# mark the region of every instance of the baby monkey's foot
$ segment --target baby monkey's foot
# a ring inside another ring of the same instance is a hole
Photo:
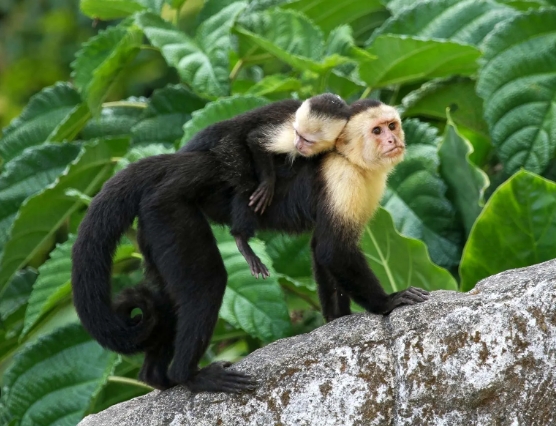
[[[250,197],[249,206],[252,207],[254,206],[254,211],[257,213],[263,214],[265,210],[270,204],[272,201],[274,193],[274,182],[266,181],[262,181],[257,188]]]
[[[413,287],[409,287],[409,288],[390,295],[390,300],[388,313],[394,309],[401,306],[408,305],[413,305],[424,302],[429,299],[429,292],[425,290],[419,288]]]

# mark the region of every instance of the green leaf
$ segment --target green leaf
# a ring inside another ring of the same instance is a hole
[[[241,20],[235,31],[257,46],[268,52],[280,60],[299,70],[310,70],[316,73],[323,73],[349,60],[338,55],[324,56],[324,37],[322,31],[303,15],[297,12],[276,9],[271,11],[252,14]]]
[[[157,13],[161,10],[164,0],[80,0],[80,10],[86,15],[92,18],[98,18],[102,20],[111,20],[125,17],[131,15],[136,12],[149,9]]]
[[[432,259],[438,265],[449,268],[459,264],[462,242],[462,233],[459,224],[456,220],[456,211],[446,196],[447,187],[437,172],[437,166],[439,162],[436,150],[438,139],[433,128],[416,120],[405,120],[404,125],[408,147],[406,158],[403,162],[396,166],[395,170],[388,180],[388,187],[382,201],[382,205],[392,214],[396,227],[403,235],[424,241],[427,245]]]
[[[184,133],[180,146],[184,146],[193,136],[201,130],[214,123],[231,118],[242,113],[261,106],[267,105],[269,101],[263,98],[248,95],[246,96],[236,96],[220,99],[214,102],[209,103],[202,109],[192,113],[192,119],[185,124],[183,129]]]
[[[482,209],[484,202],[483,198],[485,189],[489,186],[489,180],[486,174],[480,169],[470,162],[469,157],[473,150],[472,144],[459,134],[457,129],[449,117],[445,131],[443,141],[439,149],[439,154],[441,162],[440,173],[447,185],[449,198],[457,209],[462,219],[467,236],[471,232],[471,228]]]
[[[287,75],[275,74],[264,77],[263,79],[252,86],[247,90],[246,94],[256,96],[265,96],[283,92],[293,92],[301,89],[301,83],[298,79],[285,76]]]
[[[426,83],[418,89],[406,95],[402,101],[403,107],[403,113],[404,117],[417,116],[429,117],[437,119],[444,120],[446,115],[446,108],[450,108],[450,113],[453,120],[457,125],[462,125],[476,132],[485,137],[489,137],[489,132],[488,127],[483,118],[483,110],[482,101],[475,93],[475,82],[468,78],[463,78],[457,77],[444,80],[437,80]]]
[[[132,127],[139,121],[144,112],[147,107],[146,99],[140,98],[131,98],[120,102],[112,103],[108,106],[103,107],[98,115],[89,120],[80,133],[80,138],[84,140],[88,140],[105,137],[116,137],[131,136]]]
[[[499,3],[503,3],[517,10],[522,11],[526,11],[532,9],[539,9],[550,5],[550,0],[498,0]],[[553,0],[551,4],[556,5]]]
[[[126,20],[118,25],[110,27],[84,43],[82,48],[77,54],[71,65],[73,70],[72,75],[74,82],[93,114],[98,112],[112,85],[117,79],[123,70],[135,57],[139,51],[143,35],[141,30]]]
[[[61,301],[69,298],[71,294],[71,250],[76,237],[72,234],[66,242],[57,246],[52,252],[49,259],[42,265],[38,268],[39,276],[34,285],[27,307],[22,335],[24,336],[42,316],[48,312]]]
[[[462,291],[467,291],[473,288],[478,281],[488,276],[510,269],[528,266],[552,259],[555,255],[554,242],[556,238],[556,184],[529,172],[522,170],[498,187],[486,204],[472,230],[464,250],[460,270]]]
[[[270,261],[264,250],[264,243],[255,239],[250,239],[250,245],[269,269],[271,276],[264,280],[253,277],[245,260],[239,252],[233,239],[230,235],[221,229],[215,229],[219,249],[225,264],[228,275],[228,282],[222,306],[220,312],[220,316],[235,327],[242,329],[251,335],[265,342],[269,342],[287,336],[291,333],[291,325],[288,311],[284,296],[280,288],[275,271],[271,268]]]
[[[75,159],[79,152],[79,146],[74,144],[46,144],[30,148],[14,160],[9,163],[0,177],[0,253],[9,237],[9,232],[18,211],[25,200],[40,191],[45,187],[55,181],[71,161]]]
[[[171,85],[155,91],[149,101],[147,108],[143,113],[138,123],[133,127],[132,132],[133,136],[132,141],[132,145],[164,144],[172,146],[183,137],[183,126],[191,117],[192,112],[205,107],[206,101],[198,97],[182,86],[178,85]]]
[[[103,349],[87,335],[80,325],[70,325],[44,337],[20,351],[14,359],[14,363],[5,374],[3,383],[2,398],[11,419],[19,419],[19,426],[36,426],[75,425],[82,419],[91,403],[102,388],[118,360],[118,356]]]
[[[41,144],[47,140],[49,136],[66,117],[77,107],[81,104],[81,99],[78,93],[66,83],[58,83],[53,86],[44,89],[32,97],[20,116],[12,121],[10,125],[3,131],[3,136],[0,140],[0,156],[4,161],[4,165],[22,153],[26,148]]]
[[[143,146],[135,147],[129,150],[124,157],[119,160],[115,169],[115,172],[119,171],[125,168],[130,164],[144,158],[155,155],[175,153],[175,149],[166,146],[162,144],[150,144]]]
[[[111,175],[114,167],[113,157],[122,157],[127,150],[129,139],[103,139],[86,143],[80,155],[66,170],[55,183],[40,193],[28,199],[22,206],[11,230],[10,239],[6,244],[0,266],[0,290],[15,272],[25,266],[34,255],[57,229],[63,224],[66,219],[82,205],[80,201],[66,195],[65,191],[70,188],[76,189],[87,195],[93,195]]]
[[[484,116],[490,128],[493,142],[497,150],[497,155],[503,163],[505,172],[511,174],[523,167],[535,173],[542,173],[556,153],[556,40],[556,9],[544,9],[519,16],[498,26],[484,42],[484,59],[477,86],[477,92],[484,100]]]
[[[312,277],[310,242],[311,236],[307,234],[299,235],[289,235],[273,233],[264,233],[258,236],[265,241],[266,247],[266,251],[272,260],[274,269],[279,273],[293,280],[300,278],[304,279]]]
[[[473,75],[477,69],[476,61],[480,56],[480,52],[476,47],[449,41],[433,40],[423,40],[408,36],[398,35],[381,35],[374,40],[367,50],[370,54],[374,55],[378,58],[360,69],[361,78],[370,86],[375,88],[395,84],[401,84],[454,75]]]
[[[169,65],[176,67],[182,80],[198,93],[211,97],[226,96],[229,92],[229,52],[232,48],[232,43],[230,31],[236,17],[245,7],[245,2],[235,2],[201,24],[197,29],[195,39],[193,39],[155,14],[149,13],[142,13],[136,19],[137,24],[141,27],[152,44],[159,49]]]
[[[372,269],[376,274],[385,290],[390,293],[402,290],[412,286],[419,287],[430,291],[442,289],[451,290],[457,290],[457,283],[448,271],[436,265],[431,261],[425,244],[421,241],[403,236],[397,232],[390,214],[380,206],[374,217],[364,229],[361,241],[361,247]]]
[[[342,1],[332,0],[298,0],[286,4],[281,8],[295,10],[301,12],[310,19],[326,33],[330,32],[335,28],[341,25],[349,25],[354,31],[355,37],[360,40],[371,31],[383,22],[388,15],[380,0],[346,0]]]
[[[72,109],[68,115],[59,123],[46,140],[46,142],[60,142],[68,140],[73,140],[83,128],[92,115],[87,104],[81,103]]]
[[[33,284],[37,278],[37,272],[32,269],[26,269],[17,272],[7,286],[5,292],[0,300],[0,319],[3,323],[14,313],[27,303],[27,302],[32,290]]]
[[[373,38],[381,34],[393,34],[414,36],[426,39],[441,39],[476,45],[478,46],[495,25],[509,18],[516,16],[517,12],[513,9],[490,0],[436,0],[428,1],[414,2],[412,6],[405,8],[388,21],[373,34]]]

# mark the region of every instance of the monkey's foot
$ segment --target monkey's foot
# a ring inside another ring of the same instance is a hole
[[[425,290],[418,288],[414,287],[410,287],[407,289],[390,295],[390,301],[389,305],[390,309],[387,313],[391,312],[395,308],[406,305],[412,305],[423,302],[429,299],[429,292]]]
[[[184,384],[193,392],[215,392],[242,393],[247,391],[251,391],[257,388],[258,384],[252,377],[244,373],[227,369],[233,363],[227,362],[215,362],[197,372],[194,377],[189,380]]]
[[[273,198],[274,192],[274,182],[262,181],[250,197],[249,206],[252,207],[254,206],[254,211],[257,213],[263,214],[265,210],[270,204]]]
[[[270,276],[268,269],[260,259],[258,256],[254,255],[246,259],[249,265],[250,269],[252,275],[258,278],[259,274],[264,279]]]

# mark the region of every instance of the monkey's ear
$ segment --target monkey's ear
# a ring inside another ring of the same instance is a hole
[[[338,137],[335,142],[335,146],[337,147],[347,145],[348,141],[344,132],[342,132]]]

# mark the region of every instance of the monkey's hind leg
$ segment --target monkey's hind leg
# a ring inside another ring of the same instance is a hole
[[[254,212],[248,207],[246,197],[239,194],[235,194],[232,200],[232,220],[231,233],[234,237],[238,249],[250,267],[251,274],[258,279],[259,273],[263,279],[270,276],[269,270],[252,249],[247,241],[254,235],[257,224],[257,219]]]
[[[237,393],[254,389],[256,382],[245,374],[228,369],[226,364],[212,364],[198,371],[198,362],[208,346],[217,319],[227,280],[227,273],[210,227],[203,214],[195,204],[182,201],[168,188],[169,194],[154,194],[141,205],[142,231],[149,244],[156,267],[165,283],[167,292],[173,300],[176,307],[177,317],[177,327],[174,344],[175,354],[167,376],[174,382],[186,385],[192,391],[233,392]]]

